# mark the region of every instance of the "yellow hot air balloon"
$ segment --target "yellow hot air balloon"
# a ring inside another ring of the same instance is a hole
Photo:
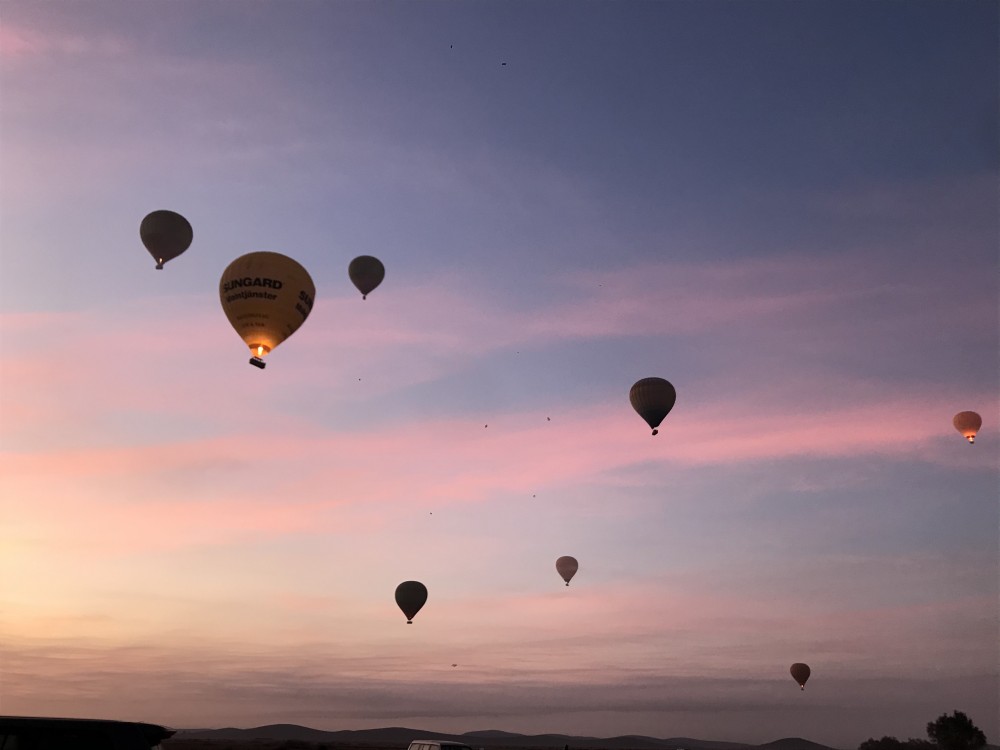
[[[386,269],[380,260],[372,256],[363,255],[355,258],[350,262],[348,270],[349,276],[352,282],[363,295],[363,299],[383,281]]]
[[[634,409],[649,425],[652,429],[652,435],[658,434],[658,427],[667,414],[672,410],[676,400],[676,392],[672,384],[663,378],[655,377],[648,377],[639,380],[631,387],[629,395],[630,402]]]
[[[568,587],[570,581],[578,570],[578,562],[573,556],[562,556],[557,559],[556,564],[557,571]]]
[[[183,253],[191,244],[193,237],[193,231],[189,222],[178,213],[167,210],[157,210],[145,216],[140,225],[140,237],[145,247],[157,263],[156,269],[163,270],[163,264]]]
[[[980,415],[973,411],[964,411],[956,414],[953,418],[953,426],[967,439],[970,444],[974,444],[976,435],[982,425],[982,419]]]
[[[263,357],[296,331],[308,316],[313,306],[315,287],[307,271],[296,260],[275,252],[255,252],[238,257],[223,272],[219,287],[221,303],[228,320],[253,353],[249,363],[261,368],[265,367]]]
[[[790,668],[790,673],[793,678],[799,685],[802,690],[804,690],[804,685],[809,678],[811,673],[810,667],[806,664],[802,663],[793,663]]]

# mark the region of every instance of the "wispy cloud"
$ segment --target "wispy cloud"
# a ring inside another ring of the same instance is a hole
[[[989,710],[997,676],[978,672],[946,681],[886,676],[861,679],[831,675],[819,669],[803,695],[789,679],[784,663],[757,678],[645,676],[611,681],[564,682],[516,676],[517,690],[511,691],[509,682],[484,683],[445,663],[441,668],[390,681],[380,677],[375,662],[361,675],[349,666],[344,674],[338,657],[304,660],[289,649],[276,656],[275,652],[234,651],[221,659],[218,651],[178,653],[141,645],[131,648],[61,647],[48,644],[29,655],[7,649],[4,672],[15,678],[4,697],[12,712],[27,704],[57,713],[75,705],[91,715],[101,715],[110,700],[118,707],[114,718],[148,719],[155,709],[159,721],[176,724],[181,716],[186,726],[213,725],[255,726],[276,721],[293,721],[322,728],[363,728],[402,724],[452,733],[486,728],[484,720],[517,731],[583,733],[594,732],[585,716],[607,712],[621,715],[614,729],[599,734],[639,732],[657,737],[690,736],[762,742],[772,740],[775,725],[787,727],[786,734],[806,735],[845,747],[859,734],[893,731],[903,736],[918,734],[943,689],[989,732],[995,731]],[[819,715],[856,716],[850,731],[833,730],[837,723],[824,722],[825,731],[815,723]],[[879,695],[880,713],[865,717],[862,709]],[[716,734],[721,713],[731,716],[726,737]],[[76,664],[72,674],[64,671],[69,661]]]
[[[55,30],[48,26],[44,31],[39,27],[5,19],[0,31],[0,56],[9,64],[27,60],[46,60],[54,58],[68,58],[119,57],[136,52],[136,47],[127,38],[109,33],[98,34],[82,33],[75,34]]]
[[[652,462],[678,466],[720,466],[794,456],[894,456],[926,461],[941,461],[937,440],[949,431],[947,404],[926,408],[936,395],[919,393],[838,409],[757,412],[754,398],[679,408],[656,439],[625,403],[607,404],[549,423],[538,413],[505,414],[486,428],[470,419],[402,424],[371,431],[334,432],[306,424],[287,426],[280,434],[230,434],[208,439],[167,440],[131,447],[82,448],[11,453],[0,456],[10,495],[31,498],[32,515],[49,505],[70,537],[88,527],[86,538],[106,549],[183,544],[252,532],[272,534],[314,528],[332,530],[345,523],[323,513],[356,497],[375,508],[406,504],[413,507],[483,501],[505,492],[529,493],[536,488],[593,480],[623,467]],[[160,531],[154,539],[134,539],[127,533],[140,519]],[[989,470],[991,457],[977,453],[971,465]],[[267,497],[299,498],[272,505]],[[185,485],[184,497],[178,499],[174,487]],[[956,451],[967,448],[955,434]],[[103,507],[99,523],[91,508]],[[75,498],[68,508],[61,498]],[[350,513],[352,525],[362,519]],[[891,433],[879,426],[892,424]]]
[[[825,410],[846,412],[845,420],[856,426],[873,401],[889,398],[886,410],[908,404],[925,408],[946,397],[955,404],[956,393],[935,395],[936,374],[909,373],[909,384],[895,383],[895,372],[865,372],[863,358],[889,346],[911,352],[921,344],[920,333],[931,322],[965,343],[988,339],[995,329],[989,316],[976,314],[996,302],[981,295],[956,308],[949,295],[908,279],[882,279],[865,263],[813,262],[776,258],[739,265],[656,264],[605,274],[577,274],[551,298],[524,310],[455,276],[428,283],[401,283],[364,305],[348,292],[324,298],[322,286],[315,312],[295,337],[273,355],[275,364],[254,386],[271,398],[293,382],[297,387],[326,385],[323,395],[333,403],[404,392],[409,387],[454,375],[491,356],[602,341],[608,338],[677,337],[710,335],[720,343],[690,364],[679,364],[699,380],[683,387],[680,403],[685,410],[693,403],[688,394],[708,408],[718,401],[709,389],[729,390],[733,380],[752,373],[747,395],[774,408],[772,427],[782,423],[809,444],[811,414],[824,413],[817,405],[839,398],[844,405]],[[237,360],[240,346],[211,300],[162,299],[154,305],[125,303],[124,309],[31,318],[19,313],[0,320],[7,342],[4,378],[27,397],[6,405],[42,422],[71,413],[83,418],[111,405],[146,412],[182,410],[209,420],[220,392],[232,390],[233,373],[220,364]],[[871,305],[882,313],[866,327],[849,326],[841,313]],[[777,403],[781,394],[796,394],[796,425]],[[721,424],[734,405],[724,402],[707,424]],[[731,374],[723,358],[739,356],[740,372]],[[969,392],[961,403],[982,402],[985,394]],[[892,424],[873,414],[869,425]],[[113,393],[100,384],[117,380]],[[163,344],[177,341],[176,354]],[[718,372],[705,371],[716,360]],[[226,419],[242,417],[231,410]],[[176,366],[176,377],[164,377]]]

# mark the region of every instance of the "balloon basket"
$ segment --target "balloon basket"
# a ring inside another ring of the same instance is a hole
[[[250,364],[263,370],[266,366],[266,362],[262,359],[258,357],[254,356],[249,359],[249,364]]]

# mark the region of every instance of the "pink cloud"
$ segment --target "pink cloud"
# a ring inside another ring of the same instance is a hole
[[[17,27],[5,22],[0,28],[0,57],[7,60],[23,58],[39,54],[45,49],[44,39],[38,34],[24,28]]]
[[[279,165],[284,169],[290,156],[314,152],[325,145],[320,135],[303,133],[301,126],[312,103],[296,98],[267,65],[218,58],[210,47],[199,57],[158,48],[155,43],[143,45],[141,34],[90,29],[80,32],[59,29],[54,23],[14,22],[4,18],[0,52],[9,70],[5,71],[4,208],[11,217],[35,217],[40,208],[66,202],[68,214],[98,196],[116,195],[119,205],[150,193],[192,195],[188,176],[197,173],[205,184],[258,183],[259,176],[247,177],[256,167],[272,174]],[[11,246],[27,247],[35,240],[31,231],[19,234],[20,223],[10,222]],[[265,90],[276,108],[259,108],[259,91]],[[148,97],[149,91],[184,91],[184,96]],[[92,234],[95,226],[87,224],[83,230]],[[87,176],[69,180],[66,175]]]
[[[49,28],[44,31],[5,19],[4,23],[0,30],[0,57],[8,61],[14,61],[55,56],[70,56],[79,57],[90,56],[115,57],[131,53],[135,48],[127,39],[105,33],[90,36],[59,31]]]
[[[534,313],[511,312],[453,278],[443,283],[407,285],[363,304],[352,292],[320,302],[307,324],[276,353],[264,374],[246,366],[246,354],[211,297],[142,300],[114,312],[8,314],[0,317],[6,355],[0,366],[6,396],[2,402],[6,450],[0,461],[11,488],[34,502],[14,514],[26,523],[45,508],[69,540],[75,527],[85,528],[111,555],[138,549],[143,543],[167,548],[267,535],[384,526],[391,508],[484,502],[505,493],[529,495],[542,487],[575,486],[639,464],[699,467],[802,456],[825,457],[880,456],[986,469],[992,466],[989,452],[966,446],[949,425],[957,397],[931,384],[890,384],[833,374],[814,364],[788,362],[766,377],[745,381],[742,372],[689,383],[677,382],[679,402],[655,439],[627,403],[627,382],[603,399],[583,404],[560,402],[556,410],[520,410],[426,420],[403,416],[390,425],[339,429],[307,414],[290,417],[281,400],[288,394],[313,391],[330,414],[360,391],[373,400],[443,376],[501,349],[630,332],[642,314],[659,321],[661,284],[681,292],[694,281],[712,303],[681,322],[679,330],[717,330],[792,309],[806,317],[814,295],[834,306],[856,294],[881,294],[882,281],[856,292],[832,269],[810,270],[815,282],[801,292],[773,297],[771,292],[793,287],[804,267],[774,259],[739,266],[669,266],[631,269],[603,277],[609,290],[593,304],[557,296]],[[961,404],[988,414],[998,412],[996,393],[963,393]],[[145,521],[165,530],[155,540],[141,542],[123,532]],[[647,310],[623,292],[635,280]],[[757,292],[727,302],[747,281]],[[995,441],[996,427],[987,424],[979,443]],[[571,285],[590,285],[594,279],[586,275],[570,278]],[[92,509],[100,508],[108,523],[95,524]],[[183,342],[176,352],[162,342]],[[407,368],[395,365],[404,350]],[[267,497],[288,498],[275,506]]]
[[[830,395],[826,386],[834,384],[846,400],[866,404],[875,385],[864,380],[836,384],[830,376],[842,351],[854,357],[902,330],[924,331],[923,317],[942,330],[966,331],[972,322],[992,319],[899,278],[880,278],[880,273],[845,262],[820,264],[777,258],[736,265],[664,264],[605,273],[573,275],[556,295],[533,311],[513,310],[456,276],[398,287],[366,304],[349,291],[330,298],[321,293],[313,315],[296,335],[271,356],[272,368],[253,383],[265,405],[285,389],[319,388],[329,402],[401,391],[414,384],[431,382],[492,353],[518,348],[537,349],[570,341],[599,341],[610,336],[711,334],[718,340],[747,338],[797,354],[776,364],[769,354],[741,364],[759,380],[771,380],[773,392]],[[211,298],[156,300],[157,317],[149,318],[150,300],[128,304],[113,314],[97,311],[35,318],[19,315],[0,317],[0,327],[10,339],[3,375],[25,397],[9,405],[18,421],[63,423],[69,415],[82,420],[111,407],[143,413],[181,410],[212,420],[219,394],[247,381],[246,373],[224,365],[242,360],[241,347]],[[883,298],[894,299],[889,315],[861,328],[842,319],[842,308]],[[734,386],[720,374],[711,385],[727,391]],[[811,441],[806,424],[796,427],[800,437]],[[992,301],[973,299],[973,307],[991,307]],[[162,342],[177,342],[175,353]]]
[[[953,463],[957,458],[988,469],[992,456],[965,446],[957,432],[946,457],[936,442],[949,431],[947,411],[913,406],[924,399],[901,396],[899,400],[804,414],[760,414],[753,407],[754,400],[688,407],[671,416],[655,439],[624,403],[548,422],[539,414],[506,415],[485,428],[466,419],[399,425],[384,431],[337,434],[315,429],[283,430],[271,437],[239,434],[157,445],[5,453],[0,460],[10,493],[25,500],[22,510],[8,509],[8,521],[19,518],[32,529],[41,517],[63,542],[115,554],[151,548],[168,549],[274,535],[372,530],[391,523],[395,507],[422,508],[484,502],[506,493],[529,495],[540,488],[573,485],[595,480],[611,471],[643,463],[696,467],[797,456],[883,456]],[[137,538],[130,530],[144,525],[159,530],[149,538]],[[871,428],[871,424],[893,424],[892,435]],[[723,427],[705,431],[705,424]]]
[[[977,321],[992,321],[985,313],[993,305],[993,299],[965,298],[960,305],[940,289],[961,286],[962,279],[948,270],[937,276],[930,287],[925,275],[909,276],[892,267],[880,268],[858,259],[823,260],[788,256],[727,263],[653,263],[621,269],[575,272],[553,281],[551,297],[526,310],[521,299],[514,310],[503,300],[454,274],[445,274],[425,283],[409,284],[381,295],[369,308],[359,312],[352,296],[339,296],[317,307],[317,321],[327,314],[331,324],[316,323],[310,336],[333,349],[415,344],[443,350],[460,349],[470,355],[520,346],[528,347],[575,339],[600,339],[611,336],[665,336],[757,330],[760,325],[810,341],[846,326],[844,311],[862,304],[879,305],[883,318],[933,317],[938,327],[967,327]],[[855,348],[864,339],[866,328],[850,325]],[[355,321],[355,326],[343,326],[345,320]]]

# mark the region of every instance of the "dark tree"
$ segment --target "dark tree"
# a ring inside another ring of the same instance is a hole
[[[977,750],[986,744],[985,734],[977,727],[973,723],[965,713],[955,710],[951,716],[943,713],[937,720],[927,723],[927,734],[940,750]]]

